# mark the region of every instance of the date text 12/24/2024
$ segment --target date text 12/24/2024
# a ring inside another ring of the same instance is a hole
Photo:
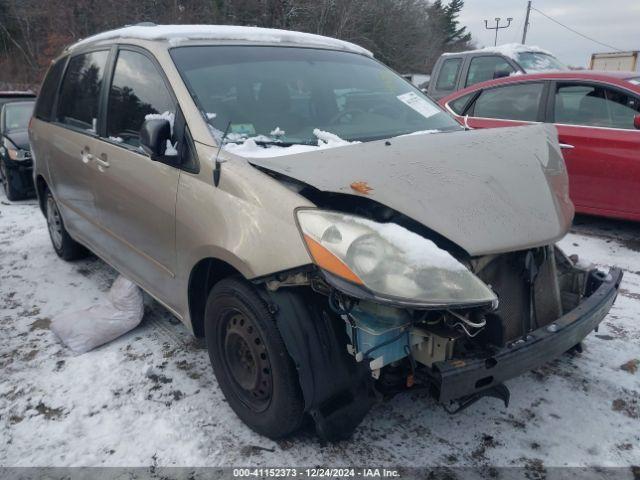
[[[269,477],[272,478],[295,477],[306,478],[398,478],[400,475],[397,469],[379,468],[327,468],[316,467],[312,468],[239,468],[233,469],[233,477],[238,478],[244,477],[265,478]]]

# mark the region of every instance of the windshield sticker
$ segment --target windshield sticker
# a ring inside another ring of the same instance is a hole
[[[248,135],[254,135],[256,132],[254,125],[251,123],[244,123],[240,124],[230,124],[230,132],[232,133]]]
[[[399,100],[426,118],[429,118],[441,112],[440,110],[426,100],[422,98],[414,92],[409,92],[397,96],[398,100]]]

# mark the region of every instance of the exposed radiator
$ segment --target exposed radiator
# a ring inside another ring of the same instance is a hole
[[[499,309],[488,319],[494,324],[489,326],[487,335],[491,337],[490,341],[501,345],[523,336],[524,332],[524,326],[529,324],[529,315],[528,310],[530,291],[526,280],[524,259],[527,251],[498,255],[477,273],[484,282],[490,285],[499,297]],[[535,296],[535,323],[530,325],[529,331],[540,327],[549,324],[562,315],[562,311],[555,262],[552,247],[549,247],[546,257],[540,267],[534,284]]]

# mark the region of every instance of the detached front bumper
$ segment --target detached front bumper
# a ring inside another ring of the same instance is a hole
[[[454,359],[444,362],[434,363],[435,385],[438,390],[438,398],[442,403],[477,393],[502,383],[525,372],[536,368],[559,356],[582,341],[588,334],[596,328],[608,313],[617,295],[623,274],[620,269],[611,269],[607,277],[591,296],[587,298],[574,309],[559,318],[554,322],[530,333],[527,340],[502,348],[489,358],[466,359]]]

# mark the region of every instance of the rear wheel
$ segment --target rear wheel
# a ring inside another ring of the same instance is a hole
[[[63,220],[56,202],[50,191],[46,189],[45,198],[45,211],[50,238],[54,249],[58,256],[63,259],[69,261],[85,257],[87,253],[86,249],[81,245],[71,238],[66,229]]]
[[[210,359],[219,384],[231,407],[248,426],[257,432],[271,438],[278,438],[288,435],[299,428],[303,419],[303,401],[296,369],[287,351],[273,317],[262,300],[249,283],[238,279],[226,279],[219,282],[212,290],[208,298],[205,314],[205,333]]]

